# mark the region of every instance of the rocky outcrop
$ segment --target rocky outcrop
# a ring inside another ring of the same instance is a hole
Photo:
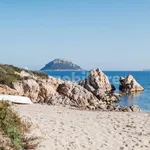
[[[21,81],[12,83],[13,87],[13,89],[9,89],[13,91],[14,91],[19,95],[28,97],[33,101],[31,102],[40,103],[45,103],[51,105],[56,105],[71,106],[80,108],[84,108],[101,110],[110,110],[110,108],[114,108],[114,103],[118,101],[118,100],[114,94],[106,94],[105,92],[101,91],[99,89],[95,90],[93,87],[94,90],[92,94],[92,92],[77,84],[78,83],[67,82],[51,77],[47,79],[42,79],[38,77],[28,73],[28,72],[23,71],[18,74],[19,75],[20,75],[22,79]],[[4,92],[6,93],[6,95],[9,90]]]
[[[105,92],[108,91],[114,91],[115,89],[115,88],[109,81],[108,77],[98,68],[99,69],[95,70],[94,69],[90,71],[87,79],[85,80],[80,81],[79,84],[80,85],[87,89],[88,91],[93,92],[96,90],[100,90]]]
[[[136,107],[129,108],[125,107],[116,108],[115,103],[119,102],[120,100],[118,95],[112,92],[112,86],[109,81],[105,74],[99,69],[96,70],[91,70],[88,77],[89,81],[88,83],[88,80],[81,81],[79,84],[65,81],[51,77],[46,78],[44,79],[34,74],[24,71],[18,73],[16,74],[20,76],[21,80],[12,83],[12,88],[9,87],[5,85],[0,85],[0,94],[7,94],[24,96],[28,97],[35,103],[45,103],[49,105],[61,105],[67,107],[75,107],[85,109],[95,110],[110,111],[138,111],[138,108]]]
[[[81,86],[75,83],[69,82],[65,82],[61,80],[51,77],[48,78],[50,79],[42,79],[32,76],[31,76],[26,73],[20,73],[21,76],[23,80],[20,82],[13,83],[13,87],[17,92],[20,95],[26,96],[30,98],[33,102],[44,103],[50,104],[53,105],[74,106],[80,108],[90,108],[95,109],[103,107],[104,109],[104,105],[103,102],[99,100],[90,92]],[[103,104],[103,106],[100,105]]]
[[[126,78],[120,77],[120,88],[119,86],[120,91],[125,92],[123,93],[128,93],[140,91],[143,91],[144,89],[134,78],[132,75],[128,75]]]
[[[94,69],[90,71],[88,77],[86,85],[87,87],[87,84],[91,86],[95,89],[100,89],[105,91],[109,91],[112,90],[112,86],[109,81],[108,77],[98,68],[99,69],[95,70]]]
[[[13,95],[17,95],[19,93],[17,91],[5,85],[1,85],[0,83],[0,94]]]
[[[80,83],[78,84],[82,86],[90,92],[96,97],[100,100],[104,102],[107,106],[107,109],[112,108],[114,108],[114,103],[116,103],[120,101],[119,96],[116,94],[111,91],[115,90],[115,88],[109,81],[108,77],[99,69],[95,70],[92,70],[89,72],[88,79],[78,82]]]
[[[30,98],[33,102],[39,102],[43,103],[43,102],[51,97],[55,94],[58,87],[63,81],[60,80],[52,77],[50,77],[47,79],[42,79],[36,76],[31,75],[26,73],[20,73],[22,80],[19,82],[14,82],[13,85],[13,89],[15,89],[19,95],[25,96]]]

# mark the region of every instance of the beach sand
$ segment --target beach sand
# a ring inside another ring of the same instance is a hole
[[[37,150],[150,150],[150,113],[134,113],[112,112],[99,112],[79,110],[71,109],[63,107],[48,106],[44,105],[35,104],[31,105],[14,105],[15,110],[17,110],[21,117],[28,120],[33,122],[34,126],[32,132],[36,135],[40,137],[40,144]]]

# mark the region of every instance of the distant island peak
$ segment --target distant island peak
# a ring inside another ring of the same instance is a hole
[[[64,59],[57,58],[55,59],[47,64],[46,63],[45,67],[44,67],[40,70],[83,70],[81,67],[73,63],[72,61]]]

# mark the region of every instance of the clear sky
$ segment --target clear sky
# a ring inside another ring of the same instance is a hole
[[[0,0],[0,63],[4,63],[16,65],[20,67],[28,67],[31,69],[39,69],[47,63],[55,58],[63,58],[71,60],[83,68],[88,69],[100,67],[104,70],[138,70],[150,68],[150,4],[150,0]]]

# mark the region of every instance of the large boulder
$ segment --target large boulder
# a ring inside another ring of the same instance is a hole
[[[30,77],[30,74],[24,72],[24,71],[20,73],[20,74],[22,78],[23,79],[19,82],[14,82],[13,84],[13,88],[18,94],[19,95],[28,97],[34,102],[38,102],[43,103],[49,99],[54,95],[55,95],[57,89],[59,85],[59,84],[63,83],[63,81],[52,77],[50,77],[47,79],[42,79],[38,77],[31,75]]]
[[[106,76],[99,68],[95,70],[93,69],[90,71],[87,79],[83,80],[80,81],[79,84],[80,85],[87,89],[89,91],[93,93],[96,90],[101,90],[105,92],[112,91],[116,90],[115,89],[114,85],[111,84],[107,76]]]
[[[50,98],[54,95],[55,95],[56,91],[56,89],[51,83],[48,79],[48,81],[43,80],[39,80],[41,81],[38,81],[39,86],[39,90],[37,100],[37,102],[41,102],[42,103],[46,101],[46,100]]]
[[[108,77],[98,68],[99,69],[95,70],[94,69],[90,71],[88,76],[88,80],[87,80],[89,84],[90,85],[95,89],[100,89],[105,91],[109,91],[112,90],[112,86],[109,81]]]
[[[119,86],[120,91],[127,93],[135,92],[139,91],[143,91],[144,89],[134,78],[132,75],[128,75],[126,78],[120,77],[120,88]]]
[[[26,79],[28,80],[24,80],[20,82],[17,82],[13,83],[13,88],[20,94],[18,95],[22,95],[30,98],[34,102],[37,100],[39,91],[39,85],[35,80],[31,79]]]
[[[5,85],[1,85],[0,83],[0,94],[9,95],[18,95],[18,92],[15,90]]]
[[[80,108],[84,108],[101,109],[106,109],[107,106],[106,105],[104,102],[98,99],[90,92],[81,86],[75,83],[67,82],[62,83],[64,84],[60,84],[57,90],[58,93],[64,97],[69,99],[68,104],[71,106],[75,106]]]

